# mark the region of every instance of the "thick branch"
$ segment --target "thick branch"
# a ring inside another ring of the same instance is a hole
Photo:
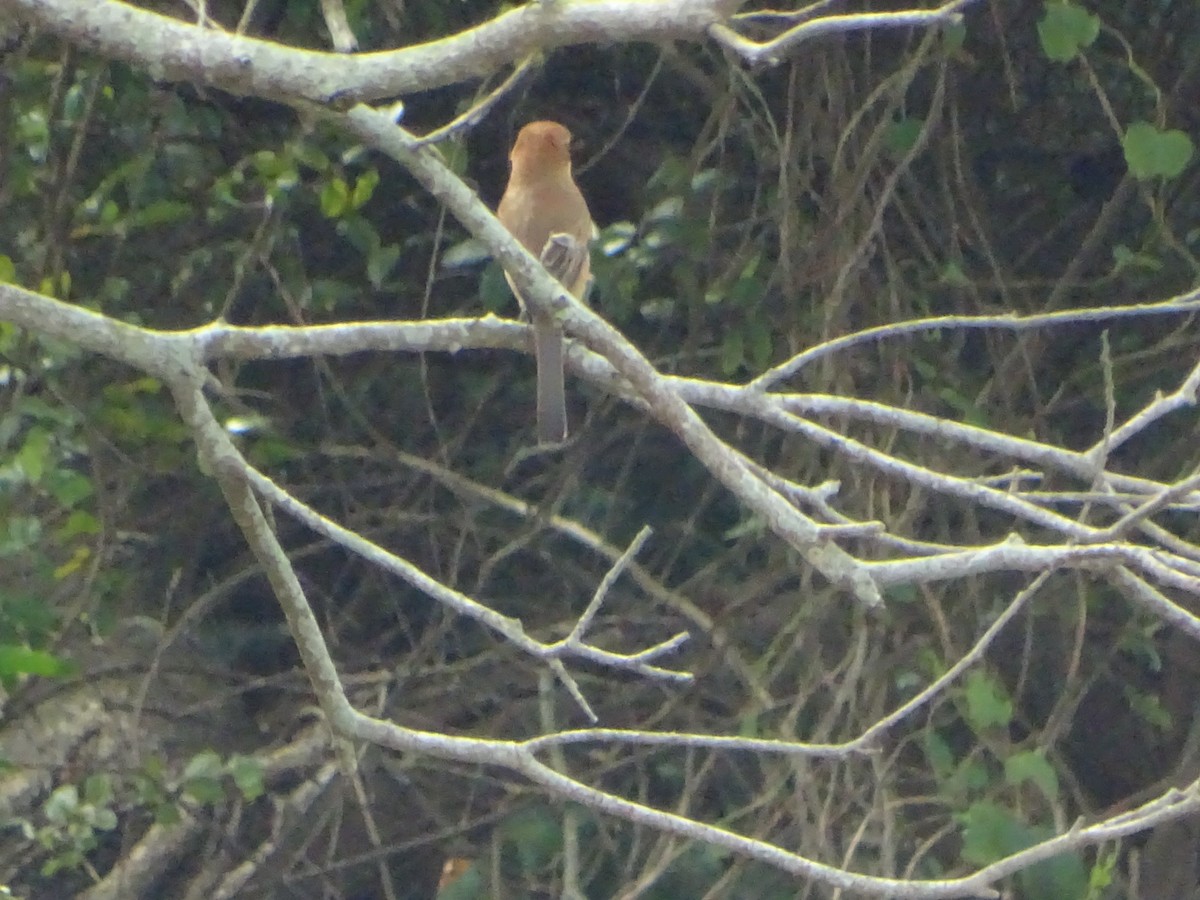
[[[533,54],[578,44],[684,39],[703,40],[709,27],[726,20],[745,0],[579,0],[527,4],[456,35],[402,49],[356,55],[287,48],[276,43],[208,29],[111,0],[0,0],[0,10],[111,59],[120,59],[161,79],[195,82],[234,93],[286,101],[304,99],[323,104],[381,99],[430,89],[484,76]]]

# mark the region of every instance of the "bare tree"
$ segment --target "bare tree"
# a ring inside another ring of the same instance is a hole
[[[1149,475],[1121,461],[1169,417],[1195,416],[1200,366],[1193,356],[1134,409],[1121,411],[1107,336],[1154,321],[1187,321],[1200,307],[1195,289],[1152,302],[912,316],[858,331],[830,319],[826,333],[743,383],[667,374],[619,328],[567,293],[516,243],[439,149],[438,142],[467,132],[515,87],[511,78],[433,135],[412,132],[401,97],[522,67],[529,56],[602,42],[704,43],[732,58],[740,79],[793,59],[815,42],[904,28],[914,43],[898,81],[929,80],[929,110],[863,208],[838,216],[843,240],[821,285],[832,310],[876,286],[865,272],[886,253],[886,223],[938,130],[951,128],[940,43],[978,5],[962,0],[923,10],[827,15],[827,2],[794,11],[748,11],[740,0],[542,0],[506,12],[438,41],[360,55],[340,1],[321,4],[337,54],[301,49],[221,28],[200,2],[185,21],[108,0],[0,0],[0,11],[19,23],[154,77],[286,104],[306,123],[329,126],[402,167],[508,270],[534,309],[563,323],[570,372],[672,434],[735,504],[761,553],[786,556],[802,586],[791,593],[799,605],[818,592],[854,626],[822,689],[830,693],[821,715],[788,717],[772,736],[696,733],[670,727],[609,728],[582,672],[604,671],[675,696],[705,680],[674,658],[700,635],[726,657],[762,710],[789,706],[721,624],[639,562],[650,531],[619,547],[562,510],[540,510],[430,460],[410,460],[452,491],[523,517],[604,562],[592,597],[564,635],[540,636],[489,598],[448,583],[301,497],[248,458],[213,407],[229,389],[216,374],[222,365],[289,359],[334,359],[362,353],[453,354],[468,348],[529,352],[528,326],[491,315],[406,321],[251,327],[218,320],[176,332],[143,327],[12,284],[0,284],[0,318],[26,331],[119,362],[166,384],[197,453],[280,603],[320,709],[319,723],[302,736],[307,759],[321,766],[307,787],[344,779],[371,831],[373,800],[362,787],[365,748],[506,770],[554,797],[686,843],[664,844],[658,872],[691,846],[705,845],[765,864],[834,896],[999,897],[998,883],[1033,866],[1191,816],[1200,806],[1200,791],[1187,766],[1132,808],[1067,821],[1029,838],[990,862],[939,872],[920,864],[927,852],[893,835],[906,821],[896,808],[918,801],[920,785],[894,785],[887,776],[940,704],[975,701],[967,679],[1005,631],[1069,573],[1106,587],[1155,621],[1198,639],[1200,622],[1190,607],[1200,590],[1200,552],[1188,523],[1200,507],[1200,474]],[[512,739],[404,725],[354,703],[274,516],[290,520],[484,630],[541,668],[542,733]],[[1041,342],[1081,326],[1106,329],[1094,368],[1107,398],[1087,445],[1076,447],[905,407],[902,398],[859,398],[847,391],[803,393],[792,386],[859,351],[900,347],[923,336],[1028,335]],[[789,784],[815,822],[832,793],[861,793],[847,843],[877,861],[874,870],[837,842],[788,845],[740,810],[732,827],[693,815],[688,796],[657,800],[620,794],[577,772],[582,749],[618,763],[623,753],[664,747],[726,761],[754,755],[762,783]],[[977,622],[968,648],[942,635],[954,658],[919,685],[889,685],[873,640],[903,616],[894,608],[948,583],[1007,591],[998,613]],[[922,510],[968,510],[934,539],[901,510],[875,508],[836,479],[812,480],[728,432],[726,417],[838,458],[842,478],[899,482]],[[203,823],[197,818],[152,828],[85,896],[128,896],[160,875]],[[644,641],[595,627],[619,583],[690,621],[688,628]],[[289,822],[281,809],[270,840],[202,883],[212,896],[235,896],[278,852]],[[577,806],[563,804],[562,896],[583,897]],[[45,790],[44,778],[31,776],[4,794],[14,810]],[[561,697],[590,721],[591,728],[562,727]],[[882,129],[856,149],[878,165]],[[637,897],[654,882],[650,865],[622,896]],[[838,148],[832,154],[852,181],[857,171]],[[29,753],[58,752],[49,736]],[[381,879],[393,897],[401,894],[381,865]]]

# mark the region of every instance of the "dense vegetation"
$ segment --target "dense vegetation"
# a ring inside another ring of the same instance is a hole
[[[802,42],[775,64],[752,67],[703,33],[669,43],[595,41],[530,57],[482,118],[460,122],[435,145],[446,162],[495,206],[515,129],[534,118],[559,119],[577,136],[576,171],[599,227],[592,305],[665,373],[693,380],[689,399],[715,433],[761,468],[765,482],[822,524],[852,526],[836,542],[863,561],[1000,545],[1068,542],[1052,525],[978,498],[984,485],[1097,529],[1121,518],[1106,471],[1180,487],[1117,539],[1191,561],[1161,591],[1180,606],[1169,621],[1105,564],[986,569],[884,585],[884,611],[868,609],[820,575],[597,358],[577,355],[567,385],[574,438],[558,452],[533,452],[533,367],[524,334],[508,331],[455,352],[371,352],[215,360],[208,401],[247,460],[304,503],[550,642],[567,636],[618,556],[646,525],[653,532],[607,595],[588,633],[594,645],[631,654],[687,631],[691,639],[655,664],[695,675],[685,684],[594,661],[565,660],[601,726],[834,744],[852,740],[946,672],[1003,616],[975,663],[918,711],[877,735],[869,752],[814,757],[700,747],[588,743],[556,750],[553,766],[595,787],[859,873],[905,879],[959,878],[1085,820],[1095,822],[1196,778],[1194,702],[1200,584],[1197,417],[1186,399],[1074,476],[987,443],[984,431],[1075,452],[1094,447],[1158,396],[1178,391],[1200,358],[1193,289],[1200,281],[1200,6],[1190,0],[1068,3],[977,1],[958,23],[832,33]],[[276,596],[163,379],[60,339],[17,326],[0,300],[0,806],[0,879],[17,897],[433,897],[446,862],[458,875],[444,896],[588,897],[835,897],[831,883],[565,801],[507,770],[361,744],[357,779],[340,769]],[[10,25],[0,69],[0,280],[150,330],[516,315],[498,263],[413,174],[321,111],[162,76],[27,24]],[[592,724],[545,663],[279,508],[272,519],[356,709],[425,732],[512,740]],[[1176,824],[1075,848],[998,883],[1022,898],[1185,897],[1197,886],[1191,826]],[[362,52],[410,46],[468,29],[503,11],[495,0],[345,2]],[[798,392],[789,422],[722,401],[710,384],[742,384],[808,348],[854,332],[930,316],[1062,315],[1031,328],[997,318],[883,336],[828,351],[771,389]],[[480,103],[512,69],[403,96],[402,126],[424,136]],[[248,33],[296,48],[328,46],[318,0],[249,4]],[[889,408],[980,428],[970,439],[888,416]],[[740,32],[766,40],[791,21],[782,11],[741,21]],[[1072,314],[1177,297],[1153,315]],[[210,3],[213,28],[237,28],[242,3]],[[162,2],[160,12],[195,22],[185,3]]]

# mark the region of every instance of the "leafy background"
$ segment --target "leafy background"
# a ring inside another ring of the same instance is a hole
[[[599,225],[594,305],[670,373],[741,381],[819,341],[877,324],[942,313],[1034,312],[1162,298],[1197,284],[1200,193],[1192,142],[1200,131],[1200,7],[1190,0],[1100,3],[983,2],[957,27],[814,40],[778,67],[749,72],[709,45],[602,45],[546,55],[483,123],[443,144],[445,156],[494,204],[514,131],[531,118],[559,118],[578,136],[577,172]],[[0,675],[6,694],[3,734],[33,733],[32,721],[65,720],[83,686],[118,684],[115,718],[145,732],[136,748],[100,749],[83,736],[70,765],[45,770],[42,793],[12,808],[0,848],[0,879],[19,897],[72,897],[118,864],[153,824],[201,823],[175,865],[147,884],[143,896],[170,896],[268,845],[272,860],[238,896],[378,896],[381,857],[408,897],[433,896],[443,862],[465,872],[444,896],[557,896],[565,815],[580,835],[589,897],[829,897],[828,889],[543,798],[514,779],[430,760],[369,756],[363,766],[384,854],[316,754],[287,764],[277,755],[314,728],[305,681],[275,602],[191,446],[163,385],[120,366],[0,324]],[[578,439],[560,455],[529,457],[533,384],[530,357],[498,350],[221,365],[221,412],[250,458],[304,500],[548,638],[568,631],[606,567],[595,553],[538,517],[564,515],[620,548],[646,523],[655,531],[641,559],[648,581],[622,587],[596,626],[611,647],[641,647],[685,628],[694,634],[680,661],[698,677],[688,690],[585,669],[580,682],[605,725],[831,741],[851,738],[957,660],[1021,586],[1009,575],[894,592],[885,622],[867,622],[740,509],[668,432],[590,385],[568,381]],[[0,277],[132,322],[170,330],[224,318],[246,326],[514,313],[498,270],[403,170],[281,106],[153,79],[31,32],[8,33],[0,73]],[[564,764],[591,783],[865,872],[922,878],[961,873],[1171,782],[1187,769],[1196,647],[1083,572],[1058,574],[976,669],[922,721],[890,735],[876,759],[832,762],[662,749],[569,751]],[[1118,417],[1167,388],[1198,349],[1194,322],[1164,319],[1026,333],[948,331],[855,348],[806,371],[798,389],[867,398],[1082,449],[1100,438],[1107,413],[1102,352],[1111,360]],[[547,724],[536,663],[283,517],[277,523],[358,705],[411,726],[467,734],[516,737],[585,722],[564,703]],[[709,414],[720,434],[798,484],[839,481],[838,506],[916,540],[982,544],[1010,531],[1012,522],[855,465],[843,455],[730,415]],[[498,2],[346,2],[363,50],[403,46],[455,32],[500,11]],[[1123,897],[1129,843],[1044,863],[1012,880],[1015,897]],[[1118,451],[1120,469],[1173,479],[1200,463],[1193,423],[1175,418]],[[1003,474],[994,460],[883,426],[854,425],[849,436],[971,477]],[[291,45],[325,46],[317,0],[258,4],[251,31]],[[489,80],[405,98],[405,125],[420,133],[443,125],[496,84]],[[317,785],[319,798],[270,842],[272,802],[296,801],[299,786]],[[5,741],[6,772],[27,775],[39,763]],[[1190,864],[1182,856],[1158,876],[1168,897]],[[242,9],[226,2],[209,13],[231,28]],[[1175,533],[1195,542],[1195,516]]]

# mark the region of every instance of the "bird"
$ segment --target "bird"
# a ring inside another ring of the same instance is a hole
[[[553,121],[533,121],[519,131],[510,154],[510,176],[497,210],[497,217],[510,232],[573,296],[584,300],[591,280],[588,246],[596,229],[586,202],[573,176],[570,154],[571,134],[567,127]],[[537,413],[538,443],[545,445],[562,444],[568,437],[563,360],[563,331],[552,316],[529,311],[509,271],[504,272],[524,314],[530,317],[534,331],[537,372]]]

